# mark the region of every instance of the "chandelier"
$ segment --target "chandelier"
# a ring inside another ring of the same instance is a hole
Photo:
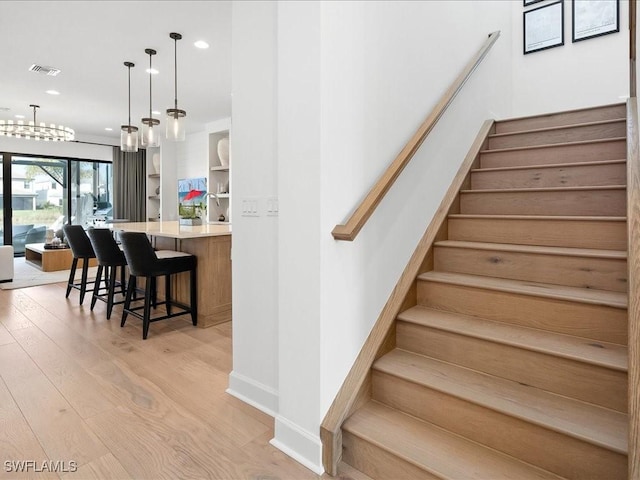
[[[75,133],[73,129],[59,125],[51,124],[48,126],[42,122],[38,124],[36,117],[36,110],[41,107],[33,104],[29,105],[33,110],[33,120],[26,124],[21,120],[15,123],[11,120],[0,120],[0,135],[19,138],[33,139],[37,141],[41,140],[48,141],[72,141],[75,137]]]

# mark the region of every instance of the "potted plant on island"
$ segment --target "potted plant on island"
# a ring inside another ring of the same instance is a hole
[[[181,204],[179,206],[179,214],[180,218],[179,223],[181,225],[193,226],[202,225],[202,217],[204,210],[205,212],[206,206],[201,202],[198,204],[187,204],[189,205]]]

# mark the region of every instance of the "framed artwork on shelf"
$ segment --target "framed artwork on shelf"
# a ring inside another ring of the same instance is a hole
[[[178,179],[178,212],[181,223],[196,225],[193,221],[197,219],[201,222],[206,212],[207,178],[203,177]],[[186,223],[182,220],[191,220],[191,223]]]
[[[560,0],[556,2],[523,12],[523,54],[527,54],[563,45],[564,43],[564,1]]]
[[[574,0],[572,3],[572,42],[576,42],[613,33],[620,31],[619,22],[619,0]]]

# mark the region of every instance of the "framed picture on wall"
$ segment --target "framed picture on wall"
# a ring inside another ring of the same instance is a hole
[[[619,0],[574,0],[572,3],[572,42],[576,42],[612,33],[619,32]]]
[[[563,45],[564,43],[564,2],[562,0],[523,12],[523,53],[527,54]]]

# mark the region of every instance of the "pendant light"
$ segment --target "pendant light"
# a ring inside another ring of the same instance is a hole
[[[178,33],[170,33],[170,38],[174,39],[174,55],[175,67],[174,71],[175,87],[175,91],[174,108],[166,109],[167,119],[166,136],[169,141],[185,141],[185,123],[186,111],[178,109],[177,94],[177,40],[182,39],[182,35]]]
[[[131,124],[131,107],[130,103],[131,98],[130,85],[130,69],[136,65],[131,62],[124,62],[124,64],[128,69],[128,93],[129,97],[128,102],[128,110],[129,114],[128,119],[128,125],[121,125],[121,145],[120,147],[123,152],[138,152],[138,128],[132,125]]]
[[[153,128],[161,124],[158,119],[153,118],[152,113],[152,58],[157,52],[152,49],[145,49],[145,53],[149,54],[149,117],[140,119],[143,125],[142,130],[141,144],[145,147],[159,147],[159,133],[157,128]]]

